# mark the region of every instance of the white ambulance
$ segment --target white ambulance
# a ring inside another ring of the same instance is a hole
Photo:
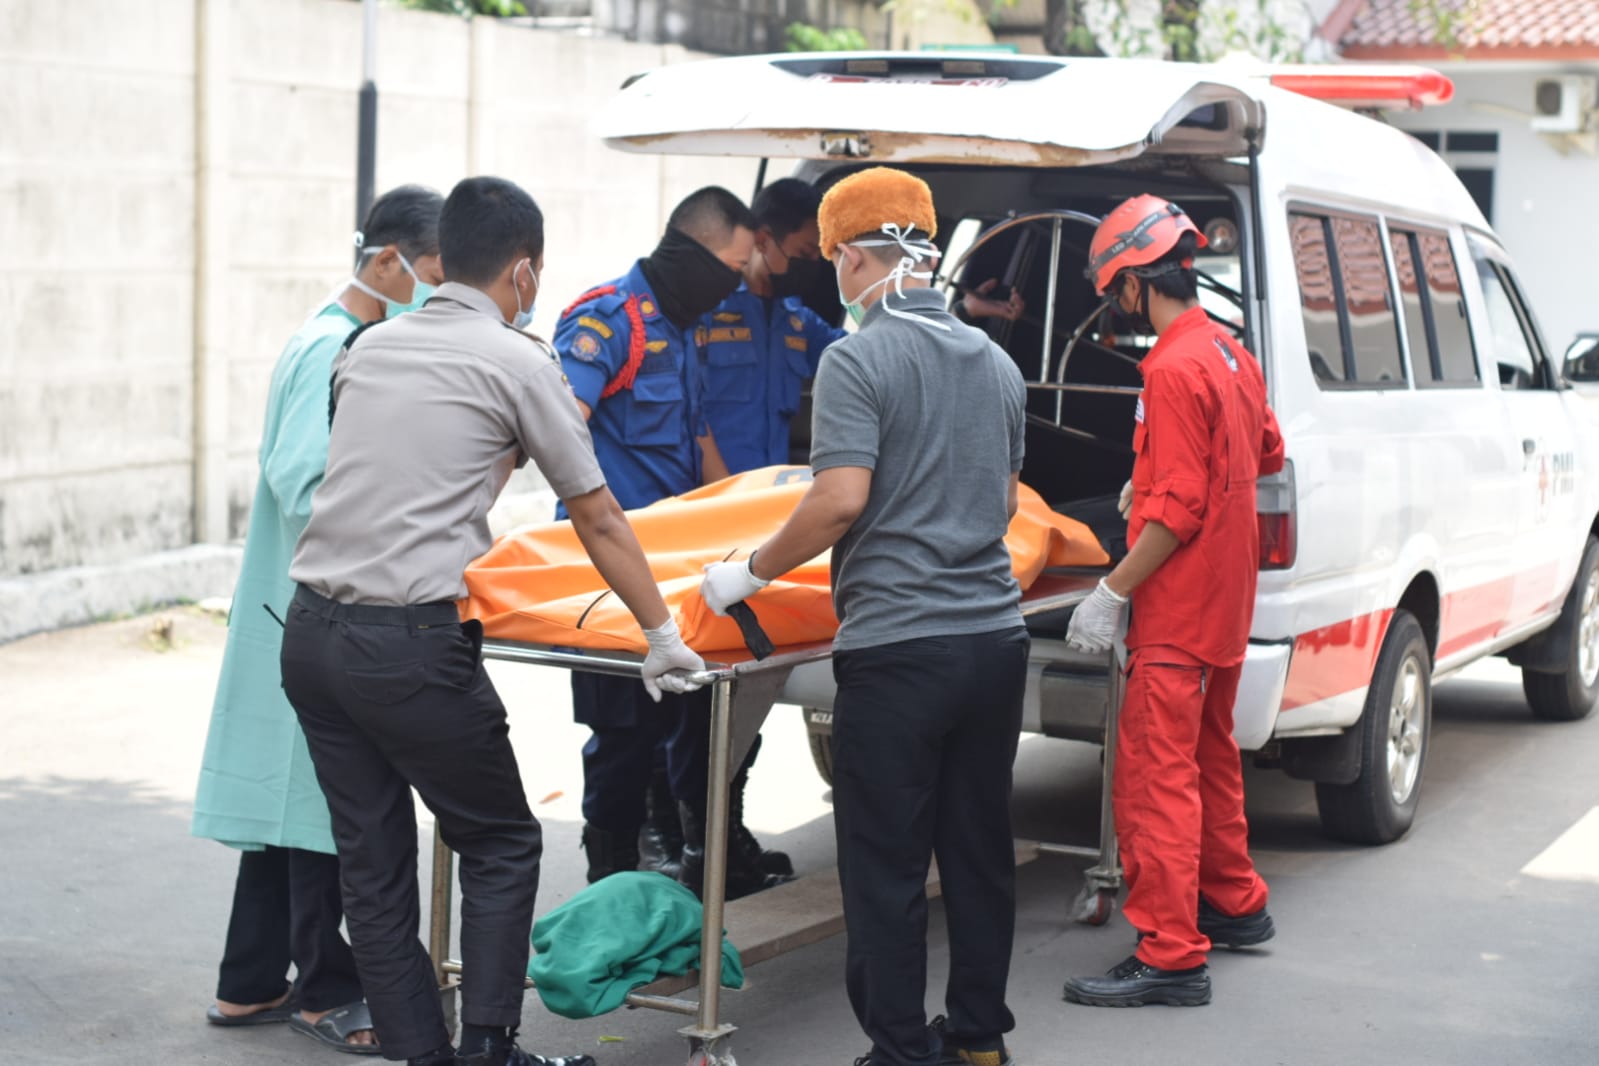
[[[1314,780],[1324,829],[1339,839],[1385,843],[1402,835],[1414,819],[1428,744],[1432,682],[1490,654],[1519,665],[1534,715],[1565,721],[1589,714],[1599,679],[1599,487],[1592,416],[1550,359],[1511,261],[1465,189],[1439,157],[1398,129],[1311,96],[1371,107],[1408,106],[1448,97],[1447,79],[1420,69],[1302,68],[1269,72],[1141,61],[847,53],[719,59],[659,69],[630,82],[596,126],[620,150],[802,160],[796,173],[823,186],[865,165],[899,165],[927,179],[940,212],[948,284],[967,289],[991,278],[1022,293],[1029,311],[1020,322],[988,325],[1031,382],[1026,481],[1062,512],[1084,519],[1116,555],[1125,532],[1113,503],[1129,473],[1138,358],[1149,342],[1105,319],[1083,270],[1092,225],[1120,200],[1150,192],[1180,203],[1207,234],[1205,305],[1260,358],[1287,445],[1288,469],[1260,483],[1261,570],[1257,610],[1235,720],[1239,745],[1297,777]],[[1106,665],[1064,647],[1064,618],[1037,619],[1027,728],[1055,737],[1102,738]],[[825,725],[830,689],[827,671],[797,672],[786,694]]]

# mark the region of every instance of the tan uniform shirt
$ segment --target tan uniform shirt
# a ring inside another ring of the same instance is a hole
[[[289,576],[320,594],[344,603],[402,606],[464,597],[464,570],[492,544],[486,515],[513,470],[531,457],[561,499],[581,496],[605,485],[588,431],[552,348],[506,325],[496,304],[481,290],[446,282],[422,309],[366,329],[335,361],[332,386],[334,405],[326,475],[313,497],[311,519],[298,543]]]

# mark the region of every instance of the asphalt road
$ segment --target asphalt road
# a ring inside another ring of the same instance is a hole
[[[1202,1009],[1100,1010],[1062,1003],[1059,984],[1068,973],[1101,971],[1129,953],[1132,934],[1119,916],[1098,930],[1067,923],[1064,909],[1080,883],[1080,863],[1050,856],[1024,868],[1011,998],[1019,1026],[1010,1041],[1020,1063],[1434,1064],[1599,1063],[1599,815],[1577,825],[1599,802],[1599,720],[1558,726],[1531,721],[1513,671],[1496,661],[1439,687],[1421,818],[1403,842],[1377,850],[1331,845],[1318,834],[1311,787],[1264,770],[1248,774],[1252,838],[1280,934],[1267,951],[1214,957],[1215,1003]],[[277,1026],[225,1032],[205,1025],[237,857],[223,846],[187,836],[189,810],[220,654],[222,625],[195,611],[177,611],[173,648],[152,636],[149,617],[37,637],[0,647],[0,1061],[41,1064],[232,1063],[242,1066],[347,1061]],[[847,1064],[866,1049],[841,990],[842,940],[834,939],[751,969],[747,990],[724,996],[724,1016],[741,1027],[734,1046],[743,1066]],[[531,797],[547,831],[541,911],[581,888],[579,748],[585,732],[571,723],[565,674],[495,664]],[[827,791],[812,771],[798,712],[778,708],[750,792],[750,823],[766,842],[789,850],[803,873],[833,864]],[[1088,843],[1098,819],[1098,749],[1037,738],[1023,743],[1016,791],[1019,836]],[[686,1059],[673,1016],[629,1011],[581,1023],[551,1017],[531,995],[524,1016],[524,1045],[551,1053],[589,1050],[603,1066],[662,1066]],[[947,959],[934,905],[929,1006],[936,1012]]]

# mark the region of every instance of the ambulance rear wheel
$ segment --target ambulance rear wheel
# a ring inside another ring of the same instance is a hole
[[[1523,689],[1535,717],[1550,721],[1575,721],[1586,717],[1592,710],[1599,695],[1599,540],[1589,536],[1580,566],[1555,631],[1566,625],[1570,633],[1569,643],[1565,650],[1565,669],[1558,674],[1523,670]]]
[[[1430,650],[1420,624],[1408,611],[1395,611],[1375,668],[1362,717],[1355,726],[1360,746],[1360,775],[1348,785],[1317,783],[1316,794],[1322,828],[1330,838],[1361,844],[1387,844],[1403,836],[1413,822],[1419,801],[1421,777],[1428,745],[1432,706]]]

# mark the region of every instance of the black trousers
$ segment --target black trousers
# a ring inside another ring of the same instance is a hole
[[[284,993],[290,963],[297,971],[294,986],[299,1007],[312,1012],[329,1011],[363,998],[355,960],[340,928],[343,917],[338,858],[302,849],[268,847],[260,851],[242,851],[217,989],[217,998],[234,1004],[268,1003]]]
[[[401,608],[338,605],[301,587],[289,611],[282,649],[283,686],[300,719],[330,810],[342,871],[342,895],[355,958],[384,1054],[393,1060],[419,1056],[449,1042],[431,964],[419,937],[417,825],[411,787],[438,819],[444,840],[458,853],[461,889],[462,1021],[479,1026],[518,1026],[542,847],[541,829],[529,809],[509,739],[505,710],[481,664],[481,625],[459,622],[452,603]]]
[[[836,653],[833,734],[835,828],[847,934],[847,991],[857,1018],[873,1045],[873,1065],[933,1066],[940,1051],[927,1033],[925,1008],[927,903],[924,890],[931,856],[937,855],[948,927],[950,971],[945,1000],[950,1034],[966,1044],[996,1039],[1015,1026],[1005,1001],[1015,922],[1015,869],[1009,805],[1029,642],[1024,628],[989,633],[920,639]]]
[[[638,831],[645,818],[645,795],[661,750],[663,754],[674,798],[697,809],[704,807],[708,766],[708,739],[711,693],[709,689],[683,694],[664,693],[659,705],[652,701],[638,679],[577,672],[571,675],[575,721],[589,726],[593,732],[583,749],[585,782],[582,807],[586,822],[606,830],[626,834]]]

